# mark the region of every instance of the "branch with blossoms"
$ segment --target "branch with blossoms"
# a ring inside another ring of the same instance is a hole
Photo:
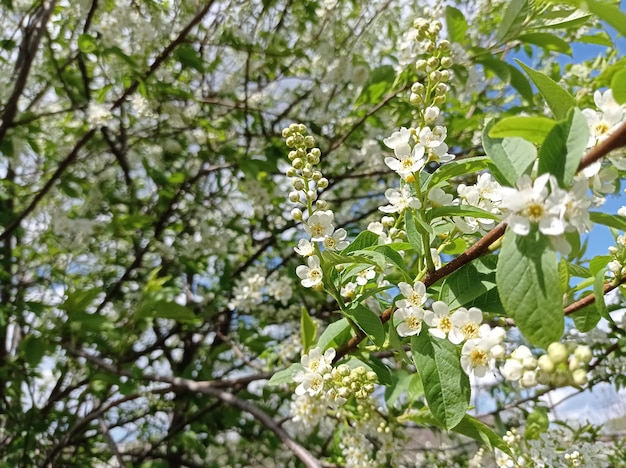
[[[564,308],[559,256],[563,259],[579,250],[580,236],[590,231],[596,221],[626,227],[619,219],[605,218],[588,209],[602,204],[611,182],[600,162],[606,155],[617,168],[626,167],[619,156],[608,154],[626,144],[626,106],[616,104],[610,91],[594,94],[598,111],[578,108],[550,97],[551,86],[533,70],[528,71],[555,116],[538,150],[532,142],[505,134],[492,122],[487,125],[482,136],[486,156],[456,161],[448,151],[446,126],[437,125],[449,90],[450,42],[439,39],[440,23],[418,19],[415,23],[417,39],[423,41],[428,58],[418,59],[415,65],[419,78],[411,87],[409,101],[415,108],[416,126],[401,129],[382,141],[394,154],[383,159],[386,165],[400,177],[400,186],[384,191],[388,204],[379,208],[385,215],[349,243],[345,229],[335,229],[335,215],[326,201],[317,199],[317,191],[329,187],[319,168],[321,153],[304,125],[292,124],[283,131],[292,165],[286,173],[294,186],[288,200],[297,205],[291,217],[302,225],[309,238],[300,239],[295,251],[307,261],[295,269],[303,287],[326,291],[337,303],[342,319],[328,327],[300,362],[272,379],[273,383],[295,381],[294,419],[311,426],[320,422],[324,407],[329,414],[340,414],[351,402],[363,398],[354,394],[359,385],[332,366],[352,353],[357,355],[340,365],[368,370],[381,384],[390,385],[390,370],[385,363],[373,360],[370,351],[385,348],[392,349],[401,363],[411,362],[417,369],[429,413],[436,423],[449,431],[461,423],[475,424],[465,412],[469,403],[469,377],[482,378],[496,371],[521,388],[576,386],[586,385],[591,353],[590,347],[561,344],[565,316],[580,310],[622,283],[625,248],[615,248],[609,269],[614,275],[604,287]],[[508,317],[535,350],[524,345],[508,350],[504,328],[483,323],[486,313]],[[475,185],[454,182],[454,177],[477,172]],[[587,273],[602,285],[608,269]],[[310,327],[302,329],[305,344],[315,341]],[[412,414],[403,416],[417,423],[432,420]],[[439,167],[430,174],[423,170],[431,162]],[[442,266],[441,253],[455,257]],[[307,311],[303,311],[303,324],[310,320]]]

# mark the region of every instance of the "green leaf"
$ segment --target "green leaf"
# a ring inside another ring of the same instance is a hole
[[[575,106],[575,100],[569,93],[550,78],[544,74],[529,67],[520,61],[516,59],[516,61],[524,70],[529,76],[543,97],[557,120],[562,120],[566,118],[569,110]]]
[[[509,83],[511,77],[509,64],[491,55],[485,55],[487,56],[477,57],[476,62],[482,64],[486,70],[491,72],[501,80],[505,83]]]
[[[615,100],[618,104],[622,104],[626,103],[626,67],[613,75],[611,82],[611,88],[613,92],[613,96]]]
[[[466,34],[468,27],[466,19],[461,11],[451,6],[447,6],[445,12],[446,21],[448,33],[448,37],[451,42],[455,42],[462,43],[466,41]]]
[[[555,176],[562,188],[568,187],[577,171],[589,139],[589,133],[587,121],[579,109],[575,108],[569,112],[566,120],[558,123],[552,128],[545,140],[539,152],[539,159],[538,174],[549,173]]]
[[[422,236],[419,231],[416,223],[415,218],[409,210],[405,210],[405,225],[407,234],[407,238],[409,242],[415,251],[420,255],[424,255],[424,247],[422,239]]]
[[[389,386],[393,384],[391,372],[388,366],[379,359],[373,355],[369,355],[366,363],[366,367],[375,372],[378,378],[378,383],[383,384],[381,385]]]
[[[81,34],[78,38],[77,43],[79,50],[84,53],[91,53],[97,50],[98,46],[97,45],[96,39],[92,36],[88,34]]]
[[[536,144],[542,144],[550,131],[556,124],[555,120],[545,117],[511,116],[513,117],[507,117],[495,123],[489,132],[490,138],[519,137]]]
[[[446,216],[453,216],[472,217],[482,219],[487,219],[500,220],[501,216],[492,213],[483,209],[469,205],[449,205],[447,206],[435,208],[427,212],[427,219],[432,220]]]
[[[495,165],[493,172],[494,177],[501,183],[505,185],[514,186],[521,175],[529,172],[537,156],[537,152],[535,146],[531,143],[521,138],[515,137],[501,139],[497,138],[491,138],[489,134],[495,122],[491,121],[486,126],[483,132],[483,146],[486,153]]]
[[[469,174],[482,171],[489,168],[489,158],[484,156],[469,158],[458,161],[452,161],[440,166],[429,176],[424,185],[428,189],[430,189],[444,184],[450,178]]]
[[[416,374],[411,374],[405,370],[401,369],[394,369],[391,373],[392,384],[385,389],[385,399],[388,407],[392,408],[400,396],[407,391],[409,386],[412,375],[418,375]]]
[[[85,290],[75,291],[68,294],[67,298],[60,307],[61,309],[66,311],[70,314],[84,311],[98,296],[103,291],[98,288],[93,288]]]
[[[527,0],[511,0],[496,32],[496,40],[499,43],[505,42],[506,39],[515,34],[525,19],[528,13],[528,4]]]
[[[375,345],[379,347],[382,346],[385,340],[385,332],[384,327],[379,317],[373,312],[361,304],[355,304],[355,306],[345,310],[344,313],[354,321],[364,333],[366,333]]]
[[[30,334],[21,341],[19,347],[26,362],[32,369],[38,366],[41,360],[48,350],[49,346],[48,341],[40,337]]]
[[[399,271],[404,277],[407,282],[409,282],[412,280],[407,272],[407,268],[405,264],[402,256],[395,250],[388,245],[381,245],[375,247],[375,251],[382,253],[387,261],[388,262],[398,267]]]
[[[517,90],[521,97],[530,103],[534,102],[533,101],[533,91],[531,86],[528,80],[524,74],[514,66],[507,63],[509,68],[510,80],[510,84],[513,88]]]
[[[164,301],[149,301],[146,303],[137,311],[136,316],[137,319],[148,318],[153,318],[170,319],[179,322],[185,322],[196,323],[201,320],[192,310],[175,302],[162,300]]]
[[[411,342],[412,357],[422,379],[426,384],[424,389],[429,408],[433,415],[443,427],[449,430],[456,426],[463,418],[469,404],[471,391],[468,377],[462,369],[460,363],[460,352],[458,347],[446,340],[442,340],[432,337],[425,329],[420,334],[412,337]]]
[[[591,304],[569,315],[569,317],[573,319],[576,327],[578,330],[584,333],[594,329],[602,317],[598,311],[598,309],[595,304]]]
[[[621,35],[626,37],[626,14],[621,11],[619,7],[610,3],[605,0],[565,0],[565,2],[588,11],[592,13],[616,29]]]
[[[317,345],[320,349],[323,352],[330,347],[337,347],[349,339],[351,335],[351,328],[347,318],[342,318],[330,324],[329,324],[319,338]]]
[[[379,236],[371,231],[366,230],[359,233],[355,239],[341,252],[344,256],[351,252],[358,250],[366,249],[366,248],[377,245],[379,240]]]
[[[442,286],[439,299],[447,303],[451,310],[461,307],[467,307],[478,306],[474,304],[476,300],[484,296],[493,290],[497,296],[495,278],[495,270],[497,263],[497,256],[492,255],[480,258],[462,267],[448,276]]]
[[[604,46],[609,47],[613,47],[613,42],[609,34],[605,31],[598,31],[591,35],[583,35],[577,38],[576,42],[587,44],[592,44]]]
[[[606,213],[589,211],[590,220],[594,223],[600,224],[623,231],[626,231],[626,218],[622,216],[617,215],[613,215]]]
[[[288,383],[293,383],[293,375],[297,372],[303,370],[303,366],[299,363],[292,363],[288,368],[281,370],[277,372],[272,376],[268,382],[268,385],[276,385]]]
[[[499,435],[495,433],[492,429],[481,421],[469,415],[465,414],[460,423],[454,427],[453,431],[471,438],[483,444],[492,451],[497,448],[508,454],[511,453],[510,448],[502,439]]]
[[[301,318],[300,322],[301,328],[301,333],[304,353],[308,352],[315,340],[317,333],[317,325],[312,319],[305,307],[302,307],[301,312]]]
[[[565,294],[569,291],[569,272],[568,263],[565,258],[561,258],[559,265],[559,274],[561,289],[561,293]]]
[[[562,295],[559,280],[557,257],[549,240],[535,229],[526,236],[518,236],[509,229],[505,235],[497,266],[496,281],[499,295],[505,310],[515,321],[521,332],[531,344],[545,348],[551,343],[560,339],[564,328]]]
[[[536,19],[537,23],[530,26],[534,29],[541,28],[548,28],[552,30],[564,28],[569,28],[582,25],[592,16],[576,9],[571,10],[556,10],[543,12],[541,16]]]
[[[604,256],[596,256],[590,260],[589,265],[589,270],[591,275],[595,278],[598,274],[600,272],[605,268],[612,259],[612,257],[608,255]]]
[[[571,56],[572,54],[572,50],[568,42],[553,34],[541,32],[534,33],[531,33],[520,35],[517,39],[525,43],[536,45],[546,50],[557,52]]]
[[[204,72],[204,62],[202,58],[198,52],[194,48],[191,44],[184,43],[179,45],[175,51],[175,55],[176,57],[184,68],[192,68],[200,72]]]

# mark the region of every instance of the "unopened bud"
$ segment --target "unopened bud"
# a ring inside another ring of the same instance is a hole
[[[588,381],[587,372],[583,369],[576,369],[572,374],[572,379],[573,383],[579,386],[582,386],[588,383]]]
[[[303,214],[301,210],[297,208],[295,208],[291,210],[291,216],[294,221],[301,221],[303,216]]]
[[[552,342],[548,347],[548,355],[552,361],[556,364],[562,363],[566,361],[569,355],[569,353],[566,346],[559,342]]]

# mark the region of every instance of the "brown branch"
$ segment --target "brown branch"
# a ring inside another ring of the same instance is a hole
[[[590,294],[574,302],[566,307],[564,311],[564,315],[569,315],[595,302],[595,297],[594,293],[590,293]],[[622,277],[618,282],[614,282],[606,283],[603,288],[603,294],[605,295],[611,291],[617,288],[622,284],[626,282],[626,277]]]
[[[213,388],[207,387],[199,392],[213,396],[230,405],[250,414],[262,424],[276,435],[288,449],[292,451],[297,458],[308,468],[321,468],[322,464],[307,450],[288,435],[286,431],[280,427],[272,417],[258,407],[247,401],[237,397],[231,393]]]

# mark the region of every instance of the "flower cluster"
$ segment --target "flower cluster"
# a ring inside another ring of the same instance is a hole
[[[502,376],[507,380],[517,382],[524,388],[529,388],[541,384],[559,387],[572,385],[581,386],[587,383],[587,368],[592,356],[591,349],[587,346],[572,343],[564,344],[556,341],[548,347],[547,353],[535,359],[530,349],[523,345],[516,348],[500,369]]]
[[[428,310],[424,308],[428,298],[425,285],[418,280],[413,286],[405,282],[401,282],[398,286],[404,298],[396,301],[397,309],[394,314],[394,318],[398,335],[402,337],[417,335],[422,332],[423,324],[427,325],[429,334],[438,339],[447,339],[452,343],[457,345],[465,341],[461,354],[461,365],[466,373],[482,377],[495,368],[495,362],[503,353],[502,343],[505,336],[504,329],[497,327],[493,329],[487,324],[481,324],[483,319],[482,311],[474,306],[469,309],[461,307],[452,312],[444,301],[433,301]]]
[[[335,356],[335,350],[331,348],[327,349],[323,355],[318,348],[314,348],[301,358],[303,370],[296,373],[293,378],[299,384],[294,392],[298,396],[306,395],[316,398],[334,409],[341,406],[352,396],[358,399],[367,399],[374,390],[374,384],[377,380],[376,373],[368,371],[362,366],[351,368],[347,365],[343,364],[335,368],[332,367],[332,362]]]
[[[548,173],[544,173],[533,180],[527,175],[523,175],[517,182],[517,188],[502,187],[500,191],[502,208],[506,211],[508,224],[516,234],[522,236],[528,235],[531,230],[531,226],[536,225],[541,233],[548,236],[561,236],[567,231],[588,232],[592,226],[588,210],[592,203],[592,199],[587,195],[587,185],[577,181],[569,192],[564,190],[559,187],[555,177]]]
[[[612,259],[607,266],[610,271],[614,274],[616,278],[620,278],[626,274],[626,235],[621,235],[617,237],[615,246],[610,246],[608,249]]]
[[[300,206],[292,209],[291,216],[296,221],[302,221],[305,230],[311,239],[301,239],[295,249],[296,253],[307,258],[307,265],[301,265],[297,267],[296,272],[303,286],[309,288],[321,286],[323,274],[320,263],[319,250],[314,242],[318,242],[327,250],[342,250],[348,245],[347,234],[344,228],[335,229],[333,211],[327,209],[327,203],[323,200],[318,199],[317,190],[328,187],[329,182],[315,166],[320,163],[321,151],[315,145],[315,139],[309,135],[305,135],[306,127],[301,124],[292,124],[281,133],[286,140],[286,144],[291,150],[288,156],[291,162],[291,167],[286,171],[286,175],[290,177],[293,189],[289,195],[289,200]],[[304,212],[308,214],[308,219],[304,220]]]

